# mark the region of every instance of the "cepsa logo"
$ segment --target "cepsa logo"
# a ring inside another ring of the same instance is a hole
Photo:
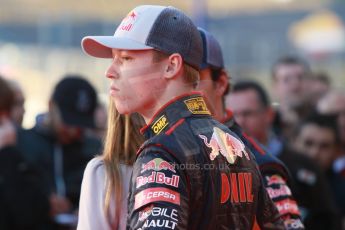
[[[151,127],[151,128],[155,134],[159,134],[169,123],[168,120],[165,115],[162,115]]]
[[[154,188],[149,188],[142,191],[135,195],[135,199],[134,210],[135,210],[145,205],[150,204],[150,203],[159,201],[172,203],[173,204],[180,205],[180,195],[178,192],[162,187],[156,187]]]
[[[211,148],[210,159],[213,161],[219,154],[223,155],[230,164],[234,164],[237,157],[241,157],[245,156],[247,160],[250,160],[248,153],[245,151],[245,147],[243,143],[228,133],[226,133],[222,130],[217,127],[213,127],[213,133],[209,141],[208,141],[206,136],[202,135],[198,136],[204,141],[205,145],[209,148]]]
[[[142,164],[142,168],[141,173],[142,173],[148,170],[156,170],[154,171],[168,170],[173,172],[176,173],[176,172],[173,165],[166,161],[160,158],[156,158],[152,160],[143,165]]]
[[[137,19],[138,15],[135,11],[131,11],[122,21],[119,27],[119,30],[126,31],[130,31],[133,27],[134,24]]]

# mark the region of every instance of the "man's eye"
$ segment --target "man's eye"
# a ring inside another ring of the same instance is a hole
[[[122,61],[128,61],[132,60],[132,58],[128,56],[123,56],[121,57]]]

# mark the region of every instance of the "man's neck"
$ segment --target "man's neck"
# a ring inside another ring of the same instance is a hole
[[[179,89],[174,91],[174,90],[167,89],[154,103],[154,105],[149,109],[145,109],[145,111],[139,113],[143,116],[146,124],[149,124],[157,113],[161,110],[163,106],[170,102],[175,98],[181,95],[190,93],[192,92],[192,88],[188,87],[182,87]]]

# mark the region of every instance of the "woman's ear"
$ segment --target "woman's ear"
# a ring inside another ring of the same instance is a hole
[[[165,68],[164,75],[165,78],[169,79],[173,78],[177,75],[182,71],[183,64],[183,60],[180,54],[176,53],[170,55],[167,61],[167,64]]]

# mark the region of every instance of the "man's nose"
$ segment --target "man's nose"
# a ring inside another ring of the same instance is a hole
[[[105,74],[107,78],[111,79],[115,79],[119,78],[119,72],[118,74],[117,64],[115,60],[114,60],[108,68]]]

